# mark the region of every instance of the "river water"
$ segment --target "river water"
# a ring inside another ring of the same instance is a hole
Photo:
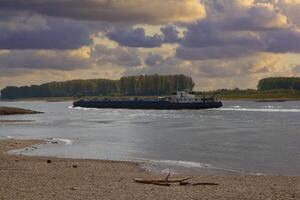
[[[49,144],[40,146],[36,149],[29,149],[18,152],[27,155],[54,156],[61,157],[141,161],[150,170],[203,173],[244,173],[265,174],[300,175],[300,101],[262,103],[247,101],[223,101],[223,108],[208,110],[181,110],[177,111],[139,110],[95,109],[71,108],[72,102],[26,102],[0,102],[0,106],[10,106],[26,108],[45,112],[44,114],[32,115],[0,116],[0,138],[46,139]]]

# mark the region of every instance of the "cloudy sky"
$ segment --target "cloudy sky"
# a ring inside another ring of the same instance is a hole
[[[117,79],[125,75],[154,74],[185,74],[192,77],[196,83],[196,89],[233,88],[255,88],[258,80],[263,77],[276,76],[300,76],[300,0],[123,0],[0,0],[0,89],[8,85],[38,84],[43,82],[76,79],[101,78]]]

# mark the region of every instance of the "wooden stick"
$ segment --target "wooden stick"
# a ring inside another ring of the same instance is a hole
[[[168,181],[169,175],[170,177],[170,172],[169,172],[165,180]]]
[[[191,184],[187,181],[183,181],[178,184],[182,186],[186,185]]]
[[[216,185],[220,185],[217,183],[212,183],[204,182],[200,182],[198,183],[192,183],[192,186],[203,185],[209,185],[211,186]]]
[[[156,182],[151,182],[153,183],[148,183],[150,184],[164,186],[169,186],[172,184],[168,183]]]
[[[146,183],[150,184],[154,182],[167,183],[176,183],[180,182],[179,183],[190,179],[194,177],[188,177],[180,179],[168,179],[168,176],[167,179],[150,179],[146,180],[148,179],[137,178],[133,179],[136,181],[134,182],[140,183],[144,183],[148,184]]]

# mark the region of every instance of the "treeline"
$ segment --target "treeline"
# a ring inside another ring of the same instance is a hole
[[[214,95],[218,95],[216,96],[222,99],[299,99],[300,97],[300,90],[288,89],[278,89],[266,90],[246,89],[240,89],[237,88],[233,89],[220,89],[213,91],[204,92],[204,94],[209,95],[207,94]]]
[[[262,79],[258,82],[257,89],[241,89],[237,88],[233,89],[218,89],[218,90],[202,92],[202,94],[207,95],[216,95],[222,99],[300,99],[300,78],[294,77],[273,77],[267,78]]]
[[[300,78],[298,77],[271,77],[269,78],[265,78],[260,80],[258,84],[257,89],[262,91],[267,90],[278,90],[282,89],[295,90],[300,90]]]
[[[4,99],[33,98],[56,97],[71,97],[94,96],[121,95],[167,95],[177,90],[191,89],[195,86],[192,78],[182,75],[168,75],[164,76],[158,75],[151,75],[147,76],[135,76],[123,77],[119,80],[98,79],[82,80],[76,80],[60,82],[52,82],[39,85],[23,86],[19,87],[9,86],[1,90],[1,98]]]
[[[189,77],[182,75],[171,75],[163,76],[157,75],[153,75],[151,76],[140,76],[122,77],[120,80],[120,90],[123,95],[166,95],[176,91],[181,90],[187,89],[192,90],[195,84],[194,83],[191,77]]]
[[[97,95],[105,95],[113,92],[117,92],[118,88],[118,84],[117,81],[102,79],[94,79],[92,80],[75,80],[63,82],[52,82],[39,85],[24,86],[18,87],[9,86],[5,88],[1,91],[1,98],[6,99],[31,98],[55,97],[85,96],[86,95],[94,96]]]

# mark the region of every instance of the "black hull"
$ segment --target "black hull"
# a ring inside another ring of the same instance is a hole
[[[119,101],[113,100],[115,101],[103,100],[79,100],[81,101],[76,101],[73,103],[73,107],[95,108],[103,108],[124,109],[144,109],[165,110],[170,110],[191,109],[205,109],[218,108],[222,107],[222,102],[218,101],[214,102],[210,101],[205,102],[189,103],[174,103],[166,101],[149,101],[135,100]]]

